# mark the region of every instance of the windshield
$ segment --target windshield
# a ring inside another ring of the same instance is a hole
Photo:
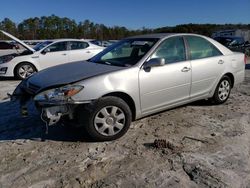
[[[32,48],[36,51],[42,50],[41,49],[52,43],[52,41],[47,41],[39,43],[34,47]]]
[[[100,63],[117,66],[131,66],[136,64],[152,47],[159,39],[153,38],[135,38],[131,39],[126,39],[119,42],[109,47],[105,50],[96,56],[89,60],[92,62],[99,63]]]

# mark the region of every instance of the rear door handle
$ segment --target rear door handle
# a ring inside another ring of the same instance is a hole
[[[223,64],[225,62],[223,60],[219,60],[218,63],[219,64]]]
[[[184,67],[181,71],[183,72],[187,72],[191,70],[192,69],[188,67]]]
[[[64,53],[62,55],[66,56],[68,54]]]
[[[87,51],[86,53],[91,53],[91,51]]]

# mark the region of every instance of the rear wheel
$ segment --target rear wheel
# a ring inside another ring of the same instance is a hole
[[[131,111],[129,107],[125,101],[117,97],[109,96],[108,97],[104,97],[93,103],[86,106],[82,107],[78,110],[78,118],[80,122],[84,127],[91,138],[96,141],[108,141],[117,139],[124,135],[127,131],[131,123],[132,117]]]
[[[217,86],[213,97],[212,98],[212,102],[216,104],[221,104],[225,102],[226,102],[229,97],[231,90],[232,85],[231,80],[228,76],[224,75],[226,76],[223,76]]]
[[[15,77],[19,79],[24,79],[30,76],[36,72],[37,72],[35,67],[32,64],[28,63],[20,63],[15,69]]]

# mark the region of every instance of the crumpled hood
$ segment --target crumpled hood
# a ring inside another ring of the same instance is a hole
[[[28,84],[26,85],[31,85],[37,87],[37,91],[38,91],[55,86],[69,84],[95,76],[115,71],[121,70],[126,68],[127,67],[109,66],[111,65],[100,64],[84,61],[80,61],[82,62],[77,62],[69,63],[57,66],[56,66],[40,71],[32,76],[27,80]]]

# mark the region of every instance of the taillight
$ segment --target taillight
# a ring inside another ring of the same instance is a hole
[[[247,64],[247,57],[245,53],[244,58],[244,63]]]

